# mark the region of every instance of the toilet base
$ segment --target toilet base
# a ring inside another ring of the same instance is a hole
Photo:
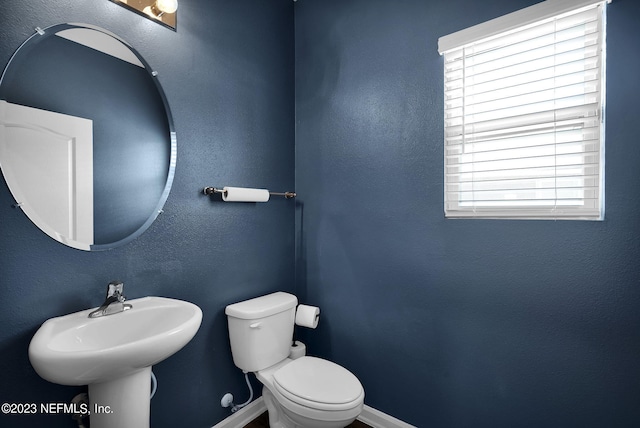
[[[269,428],[297,428],[294,422],[290,420],[284,421],[283,420],[285,416],[283,413],[281,408],[272,394],[267,387],[263,387],[262,396],[268,412],[269,420]]]
[[[353,422],[356,417],[350,418],[348,420],[332,421],[312,419],[299,414],[295,414],[283,407],[277,400],[271,391],[264,385],[262,392],[262,396],[268,412],[270,428],[343,428]]]

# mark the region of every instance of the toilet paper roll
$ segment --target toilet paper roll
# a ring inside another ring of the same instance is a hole
[[[317,307],[300,304],[297,308],[295,319],[295,324],[297,325],[314,329],[317,327],[319,321],[320,309]]]
[[[306,355],[306,346],[305,344],[301,342],[296,340],[292,346],[291,345],[290,351],[289,358],[294,360],[298,358],[302,357]]]
[[[233,202],[268,202],[270,194],[267,189],[244,188],[236,187],[224,187],[223,190],[222,197],[224,201]]]

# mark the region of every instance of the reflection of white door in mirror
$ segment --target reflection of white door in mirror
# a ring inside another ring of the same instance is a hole
[[[53,238],[75,248],[87,250],[94,240],[93,223],[93,125],[91,120],[10,103],[0,100],[0,163],[7,183],[18,204],[33,223]]]

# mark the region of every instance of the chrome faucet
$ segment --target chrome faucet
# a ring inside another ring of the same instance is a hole
[[[106,298],[102,305],[97,309],[88,314],[89,318],[95,318],[125,311],[132,308],[131,304],[124,303],[126,299],[124,295],[122,294],[124,285],[121,281],[113,281],[108,284],[108,286]]]

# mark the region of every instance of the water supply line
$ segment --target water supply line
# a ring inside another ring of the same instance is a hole
[[[89,409],[89,398],[87,392],[78,394],[71,400],[71,404],[77,409],[80,408],[80,409],[84,408]],[[77,422],[78,428],[89,428],[89,426],[84,423],[89,421],[89,413],[75,413],[72,415],[72,419]]]
[[[236,405],[232,401],[231,405],[232,407],[230,412],[234,413],[236,412],[247,405],[252,401],[253,397],[253,389],[249,380],[248,373],[249,372],[242,370],[245,375],[245,379],[249,389],[250,393],[249,399],[244,403]]]
[[[152,370],[151,373],[152,390],[150,395],[150,399],[152,399],[154,396],[157,390],[158,383],[155,375]]]

